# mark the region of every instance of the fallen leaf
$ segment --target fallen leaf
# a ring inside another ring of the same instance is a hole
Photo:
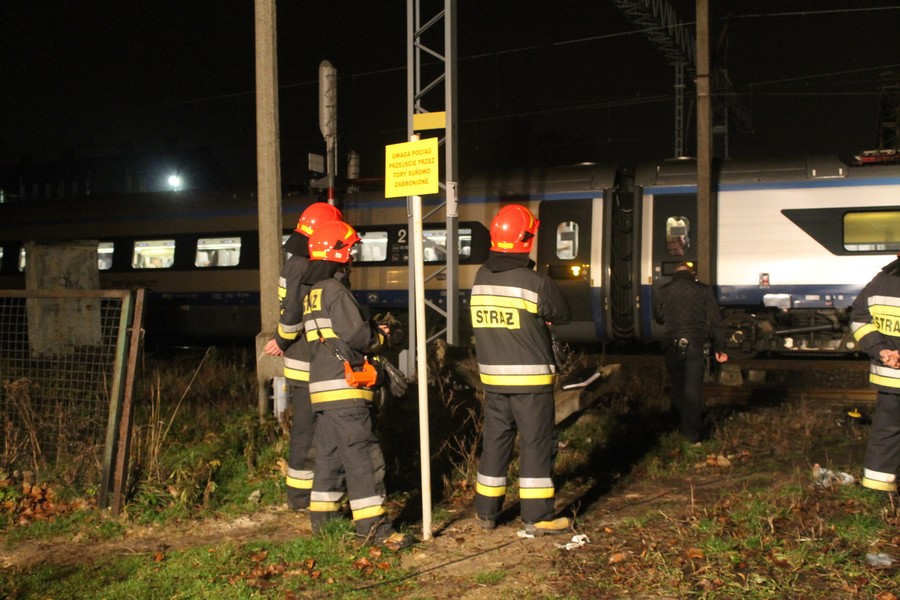
[[[625,561],[627,558],[627,553],[623,552],[618,552],[611,555],[608,561],[609,564],[616,564]]]
[[[352,567],[365,574],[371,573],[374,569],[374,565],[365,557],[361,557],[352,563]]]
[[[687,552],[688,558],[693,559],[699,560],[705,558],[705,554],[701,549],[695,548],[689,548]]]

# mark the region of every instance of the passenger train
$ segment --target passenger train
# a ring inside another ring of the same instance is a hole
[[[731,353],[855,353],[857,349],[848,328],[849,306],[867,281],[900,250],[900,165],[850,167],[836,158],[816,157],[791,160],[761,161],[724,160],[714,166],[710,281],[720,303]],[[573,322],[556,330],[562,340],[577,343],[633,342],[644,345],[661,341],[662,330],[652,317],[653,290],[670,278],[679,261],[697,261],[697,185],[695,160],[679,159],[628,167],[588,164],[526,172],[505,172],[463,178],[459,183],[459,280],[461,331],[467,331],[469,286],[489,250],[488,224],[502,203],[526,204],[541,220],[533,257],[538,267],[556,281],[570,302]],[[97,241],[100,286],[113,289],[144,287],[149,290],[145,327],[149,338],[185,341],[252,339],[260,329],[257,206],[253,195],[182,192],[89,197],[61,203],[0,204],[0,288],[24,288],[28,242],[86,239]],[[351,285],[361,304],[372,314],[389,311],[404,320],[409,299],[407,199],[384,198],[383,189],[346,194],[336,203],[362,236],[352,268]],[[446,306],[443,258],[447,235],[438,198],[425,196],[423,209],[439,215],[425,224],[426,297],[439,306]],[[303,208],[318,198],[287,196],[282,201],[284,233],[287,237]]]

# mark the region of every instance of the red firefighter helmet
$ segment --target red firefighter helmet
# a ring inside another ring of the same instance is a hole
[[[311,205],[304,210],[300,217],[295,231],[310,237],[317,227],[324,223],[334,221],[343,221],[342,212],[334,206],[324,202],[318,202]]]
[[[348,263],[350,259],[352,246],[360,241],[360,237],[352,226],[342,221],[332,221],[320,224],[310,236],[308,245],[311,261],[324,260],[344,264]]]
[[[517,204],[510,204],[501,208],[492,221],[490,229],[491,245],[491,251],[513,253],[527,253],[531,250],[538,228],[539,222],[527,207]]]

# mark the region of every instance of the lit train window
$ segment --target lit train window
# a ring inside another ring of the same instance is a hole
[[[172,266],[174,260],[175,246],[175,240],[171,239],[165,240],[140,240],[134,242],[134,248],[132,258],[132,267],[136,269],[151,269],[168,268]]]
[[[900,211],[874,211],[870,212],[853,212],[845,214],[843,220],[843,242],[845,250],[862,252],[895,251],[900,250]]]
[[[472,250],[472,230],[467,228],[463,228],[458,230],[459,244],[459,258],[463,260],[467,259],[471,256]]]
[[[684,256],[690,248],[690,242],[689,233],[690,223],[688,218],[683,216],[674,216],[668,218],[666,222],[666,250],[669,256]]]
[[[423,232],[423,248],[424,258],[423,262],[428,263],[444,262],[446,259],[445,254],[446,242],[446,230],[428,230]],[[458,255],[460,259],[464,260],[471,256],[472,236],[472,231],[468,228],[460,228],[458,231]]]
[[[3,248],[4,247],[0,246],[0,269],[2,269],[3,261]]]
[[[362,241],[352,249],[352,254],[355,262],[363,263],[370,262],[380,262],[385,261],[387,257],[388,235],[387,231],[370,231],[366,232],[358,232]]]
[[[114,247],[114,242],[99,242],[98,247],[98,270],[108,270],[112,267]]]
[[[222,238],[202,238],[198,240],[195,255],[195,266],[203,268],[208,267],[225,267],[236,266],[240,263],[241,237],[224,237]]]
[[[571,221],[559,223],[556,233],[556,254],[559,259],[566,260],[574,259],[578,253],[578,224]]]
[[[26,251],[24,246],[21,246],[19,252],[18,269],[20,272],[24,272],[26,264]]]

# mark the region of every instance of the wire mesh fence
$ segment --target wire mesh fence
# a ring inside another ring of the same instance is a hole
[[[52,479],[79,487],[105,486],[115,442],[123,389],[127,334],[132,314],[131,292],[88,290],[33,291],[0,290],[0,423],[3,443],[0,447],[0,467],[12,470],[31,471],[36,479]]]

